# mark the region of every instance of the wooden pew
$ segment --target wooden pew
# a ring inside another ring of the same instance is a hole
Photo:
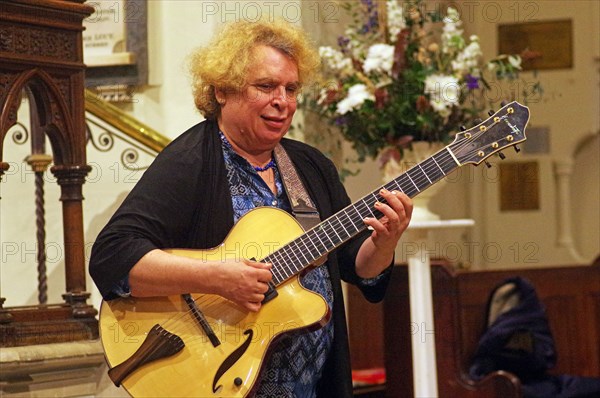
[[[432,286],[434,298],[434,317],[439,397],[521,397],[520,382],[514,375],[506,372],[497,372],[477,383],[469,379],[467,374],[470,361],[485,327],[487,302],[491,291],[506,278],[517,276],[525,277],[534,285],[539,296],[546,308],[558,355],[558,363],[551,373],[584,376],[600,376],[600,280],[600,263],[590,266],[572,266],[491,271],[473,271],[455,270],[445,263],[435,262],[432,268]],[[399,265],[395,271],[383,307],[384,360],[387,374],[386,397],[412,397],[413,392],[412,379],[411,334],[415,333],[420,338],[432,338],[431,332],[426,325],[410,325],[407,266]],[[370,325],[376,337],[376,325]],[[355,342],[351,349],[357,349]]]

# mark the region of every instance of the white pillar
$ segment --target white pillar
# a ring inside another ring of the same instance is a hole
[[[571,197],[570,188],[571,177],[573,169],[573,160],[569,158],[555,161],[554,168],[557,190],[557,228],[558,230],[557,243],[559,247],[566,248],[576,261],[584,264],[585,261],[576,249],[572,233],[571,203],[570,198]]]
[[[431,282],[430,257],[426,247],[426,239],[419,239],[417,243],[419,248],[416,253],[408,259],[408,267],[410,302],[413,372],[414,397],[438,397],[434,318],[433,313],[433,300]]]
[[[435,229],[448,228],[471,227],[475,224],[471,219],[450,220],[412,221],[409,227],[410,235],[417,245],[417,250],[408,259],[409,290],[411,322],[411,338],[414,396],[418,398],[433,398],[438,397],[437,370],[432,286],[431,281],[431,267],[429,252],[427,245],[429,233]]]

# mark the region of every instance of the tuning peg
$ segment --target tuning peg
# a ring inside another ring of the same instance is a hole
[[[504,160],[506,157],[502,152],[499,152],[498,155],[500,158],[500,159]]]
[[[514,147],[515,152],[519,153],[521,149],[516,145]]]
[[[485,161],[485,165],[489,168],[493,167],[492,166],[488,161]]]
[[[478,118],[477,118],[475,119],[474,120],[474,124],[477,125],[483,122],[482,119]]]
[[[493,116],[495,112],[492,110],[490,110],[487,112],[489,116]]]
[[[504,107],[506,105],[506,101],[501,101],[501,107]]]
[[[463,125],[462,125],[458,128],[462,131],[465,131],[466,129],[467,128]]]

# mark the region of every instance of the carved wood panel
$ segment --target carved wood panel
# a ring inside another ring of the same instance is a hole
[[[86,292],[82,206],[82,185],[89,170],[85,154],[84,81],[85,66],[83,62],[82,38],[83,20],[93,12],[93,8],[83,4],[83,0],[2,0],[0,6],[0,110],[0,174],[7,170],[8,163],[3,161],[3,143],[9,129],[17,123],[17,112],[21,102],[23,90],[27,90],[31,101],[30,109],[37,122],[36,134],[45,135],[50,139],[54,164],[52,170],[60,186],[63,217],[66,291],[63,296],[64,303],[46,306],[9,309],[0,307],[0,346],[11,346],[98,338],[98,332],[95,317],[97,311],[86,302],[90,294]],[[36,136],[31,139],[44,139]]]

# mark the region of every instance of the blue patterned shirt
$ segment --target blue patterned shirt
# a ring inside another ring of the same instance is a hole
[[[312,332],[295,333],[286,335],[272,345],[270,360],[263,371],[256,396],[263,398],[271,397],[275,398],[288,397],[308,398],[315,397],[317,384],[321,377],[324,365],[330,351],[333,339],[333,323],[329,322],[325,327]],[[274,206],[291,213],[291,207],[283,186],[280,174],[275,166],[274,171],[277,192],[276,196],[250,164],[235,152],[225,137],[221,132],[222,146],[229,185],[233,203],[234,219],[236,221],[247,212],[258,206]],[[311,270],[301,277],[301,285],[322,295],[332,310],[333,292],[327,267],[323,265]]]

